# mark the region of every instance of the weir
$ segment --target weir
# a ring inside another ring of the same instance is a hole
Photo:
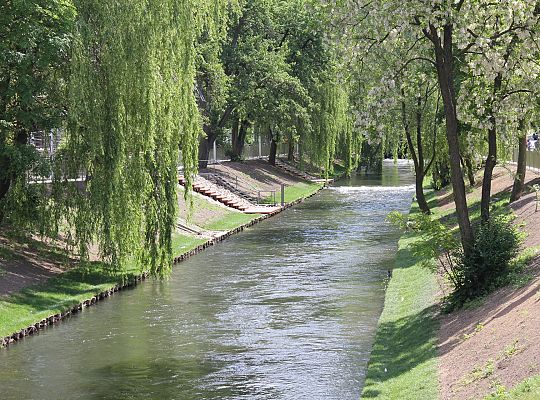
[[[109,300],[104,301],[57,325],[0,352],[2,399],[133,399],[156,398],[197,399],[359,399],[378,318],[383,307],[385,280],[394,259],[399,233],[384,220],[391,210],[408,211],[414,190],[414,177],[409,164],[386,162],[382,176],[361,174],[335,184],[304,203],[229,239],[176,266],[170,279],[165,281],[148,281]]]

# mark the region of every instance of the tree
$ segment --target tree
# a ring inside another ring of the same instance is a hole
[[[515,100],[520,101],[519,94],[532,92],[531,86],[526,84],[527,79],[523,78],[523,70],[530,72],[530,66],[522,47],[530,49],[530,43],[525,43],[533,32],[538,23],[538,11],[536,2],[524,2],[518,7],[502,3],[487,3],[479,9],[465,3],[463,13],[474,12],[477,21],[488,21],[484,24],[470,25],[461,35],[459,46],[462,50],[462,70],[466,71],[466,76],[462,84],[463,88],[459,100],[461,105],[460,119],[479,130],[487,133],[487,156],[485,160],[484,175],[482,183],[481,218],[483,222],[488,222],[490,215],[491,185],[493,171],[498,159],[498,141],[510,130],[517,131],[519,123],[518,108],[523,112],[523,103],[517,105]]]
[[[75,9],[69,1],[52,0],[48,1],[39,0],[27,1],[14,0],[0,3],[0,222],[5,213],[13,214],[15,205],[25,204],[32,209],[33,204],[28,204],[30,199],[37,201],[38,187],[28,185],[27,174],[30,170],[39,175],[38,167],[45,162],[29,143],[30,133],[38,131],[46,131],[63,126],[67,106],[65,92],[68,69],[71,37],[75,15]],[[8,211],[6,205],[8,194],[12,200]],[[43,175],[48,175],[45,167]]]
[[[458,112],[462,109],[461,102],[471,94],[461,87],[461,71],[469,56],[474,55],[478,49],[483,49],[479,57],[485,57],[486,62],[494,56],[497,61],[503,58],[513,35],[521,35],[535,25],[538,6],[536,1],[519,2],[518,6],[514,3],[479,1],[466,2],[461,0],[454,2],[433,2],[427,5],[423,1],[402,2],[396,1],[374,2],[358,2],[354,5],[356,12],[355,16],[356,38],[364,52],[368,52],[393,38],[398,37],[411,44],[411,52],[419,46],[429,45],[432,56],[426,57],[425,55],[406,57],[404,63],[419,61],[430,63],[435,68],[445,116],[447,145],[454,199],[463,249],[467,253],[473,237],[463,178],[462,161],[460,142],[467,133],[463,131]],[[493,155],[497,147],[495,126],[491,124],[492,131],[488,133],[489,148],[485,178],[483,209],[489,211],[489,202],[491,179],[490,172],[495,161]],[[488,94],[498,93],[501,83],[496,75],[492,78],[493,88]]]
[[[241,154],[248,129],[267,132],[271,141],[271,150],[275,151],[280,140],[287,139],[291,150],[298,141],[307,153],[325,158],[336,150],[327,151],[326,146],[336,146],[337,140],[326,141],[327,137],[332,138],[334,134],[326,129],[337,125],[313,122],[317,118],[325,115],[320,113],[321,107],[332,102],[324,95],[332,95],[326,88],[333,84],[337,86],[339,69],[332,49],[333,43],[325,43],[327,9],[317,0],[298,0],[285,2],[280,0],[258,0],[244,3],[236,19],[232,17],[227,39],[220,48],[214,45],[211,52],[205,52],[198,75],[199,106],[203,115],[205,135],[201,138],[199,155],[200,167],[205,167],[210,148],[216,139],[231,133],[232,159],[241,159]],[[205,38],[203,48],[211,45]],[[218,93],[216,85],[226,89]],[[329,163],[324,161],[322,167]],[[276,157],[272,154],[271,161]]]
[[[220,31],[220,19],[228,2],[216,0],[199,1],[159,0],[149,1],[137,0],[129,2],[77,0],[75,4],[78,12],[70,82],[69,118],[65,148],[60,154],[55,185],[59,214],[64,215],[83,258],[87,258],[89,245],[97,241],[102,258],[118,270],[134,264],[148,268],[154,274],[165,274],[172,263],[171,234],[176,221],[178,148],[181,148],[185,176],[189,184],[196,169],[197,143],[201,124],[193,93],[195,73],[194,64],[194,46],[200,31]],[[73,171],[86,170],[85,192],[78,191],[68,180]]]
[[[423,187],[425,178],[436,158],[436,154],[435,147],[437,143],[437,139],[439,103],[438,92],[437,95],[437,105],[432,119],[433,125],[431,128],[433,130],[432,139],[431,158],[429,161],[426,157],[427,152],[423,143],[425,136],[424,130],[426,117],[424,114],[427,108],[426,106],[430,101],[433,95],[432,88],[426,86],[425,92],[416,94],[416,102],[414,110],[416,133],[415,137],[413,138],[406,105],[405,90],[402,88],[402,98],[401,102],[403,123],[410,157],[412,158],[415,171],[415,187],[416,197],[420,210],[427,215],[431,212],[425,197]]]

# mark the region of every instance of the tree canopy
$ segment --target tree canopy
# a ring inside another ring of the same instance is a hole
[[[129,2],[77,0],[31,1],[11,0],[0,4],[0,217],[2,223],[33,227],[43,233],[67,232],[85,258],[96,244],[103,259],[120,269],[131,263],[149,266],[153,273],[165,273],[171,262],[171,234],[176,220],[177,170],[180,155],[188,187],[199,167],[205,167],[211,146],[217,141],[229,143],[231,159],[241,160],[244,144],[255,132],[272,140],[273,162],[278,141],[288,143],[290,158],[311,163],[330,176],[336,159],[342,160],[349,174],[368,158],[411,157],[416,173],[416,196],[423,212],[431,212],[423,194],[424,178],[431,174],[436,188],[451,182],[463,247],[466,252],[473,238],[464,182],[474,183],[476,169],[483,165],[482,221],[490,220],[491,179],[496,162],[509,158],[509,149],[523,145],[526,133],[538,126],[539,25],[540,3],[533,0],[493,2],[483,1],[348,1],[328,2],[320,0],[158,0]],[[53,160],[30,145],[35,132],[63,131],[63,139]],[[521,157],[513,198],[523,191],[524,170]],[[33,184],[38,180],[51,179],[51,186]]]

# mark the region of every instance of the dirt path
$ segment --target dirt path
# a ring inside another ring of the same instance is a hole
[[[439,377],[442,400],[482,399],[488,394],[501,387],[509,388],[530,376],[540,373],[540,341],[538,337],[540,326],[540,256],[537,256],[529,267],[529,273],[536,277],[525,286],[518,289],[511,287],[501,289],[487,297],[480,306],[469,310],[462,310],[441,317],[441,325],[439,333]],[[516,224],[525,224],[522,228],[528,235],[524,246],[531,247],[540,245],[540,212],[535,212],[535,194],[530,192],[512,206],[517,216]],[[512,175],[507,169],[498,167],[493,182],[493,193],[511,190]],[[540,175],[527,171],[527,184],[540,180]],[[468,196],[470,200],[480,197],[480,188],[476,187]],[[444,207],[452,207],[450,196],[443,197]]]

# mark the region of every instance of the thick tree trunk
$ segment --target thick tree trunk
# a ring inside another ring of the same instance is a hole
[[[416,188],[416,197],[420,210],[425,214],[431,214],[430,208],[426,200],[423,188],[424,180],[424,176],[423,171],[418,171],[417,169],[416,174],[415,184]]]
[[[3,174],[0,174],[0,202],[4,199],[8,192],[11,184],[11,180],[9,176],[4,172],[8,170],[10,160],[5,156],[0,157],[0,167],[3,171],[2,170]],[[1,219],[1,214],[0,215],[0,221]],[[1,213],[1,209],[0,212]]]
[[[216,135],[210,132],[209,128],[205,127],[205,131],[208,137],[205,138],[201,138],[199,144],[198,158],[199,160],[199,170],[207,168],[210,154],[210,151],[213,147],[214,143],[216,139]]]
[[[232,132],[232,142],[231,161],[241,161],[243,157],[243,152],[248,129],[249,125],[248,121],[244,121],[240,122],[237,118],[233,123]]]
[[[293,162],[294,160],[294,145],[295,145],[294,141],[292,137],[289,138],[288,149],[288,153],[287,158],[289,162]]]
[[[269,158],[269,162],[271,165],[275,165],[276,163],[277,146],[277,142],[272,137],[270,148]]]
[[[526,135],[521,136],[519,139],[518,157],[517,164],[517,172],[515,177],[512,191],[510,199],[510,203],[516,201],[521,197],[525,187],[526,169],[527,145],[527,139]]]
[[[435,51],[437,72],[439,84],[444,106],[446,125],[446,134],[449,150],[449,158],[451,173],[451,179],[457,218],[460,230],[461,242],[465,253],[468,253],[473,240],[473,233],[471,225],[467,203],[465,187],[461,165],[461,158],[459,144],[459,129],[456,106],[454,61],[453,48],[453,26],[449,24],[443,27],[444,37],[444,42],[441,41],[436,27],[430,25],[430,31],[426,32],[429,39],[433,42]]]
[[[11,180],[6,176],[2,177],[0,177],[0,225],[4,219],[4,212],[3,201],[5,198],[9,190],[11,184]],[[4,163],[1,163],[0,165],[4,165]]]

